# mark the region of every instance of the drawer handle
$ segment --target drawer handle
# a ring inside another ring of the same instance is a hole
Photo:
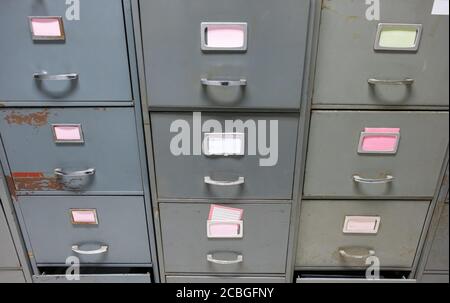
[[[201,79],[201,84],[205,86],[215,86],[228,87],[245,86],[247,85],[247,81],[246,79],[232,80],[211,80],[204,78]]]
[[[208,254],[207,257],[207,261],[211,263],[222,265],[229,265],[238,264],[243,262],[243,256],[241,255],[237,255],[237,258],[234,260],[223,260],[215,259],[212,254]]]
[[[371,78],[367,80],[370,85],[406,85],[408,86],[413,84],[414,83],[414,79],[408,78],[406,78],[402,80],[391,80],[381,79]]]
[[[58,168],[54,170],[54,174],[57,176],[67,178],[73,178],[82,177],[91,176],[95,174],[95,169],[93,168],[86,170],[82,171],[78,171],[69,173],[64,172],[62,169]]]
[[[204,183],[212,185],[223,186],[233,186],[240,185],[245,183],[245,179],[244,177],[240,177],[236,180],[234,181],[221,181],[213,180],[210,176],[206,176],[205,178],[204,176]]]
[[[366,259],[371,256],[373,256],[375,255],[375,251],[370,249],[369,248],[367,254],[360,255],[347,253],[345,250],[346,249],[339,249],[339,253],[342,257],[347,258],[362,260],[362,259]]]
[[[73,245],[72,247],[72,251],[78,254],[83,255],[96,255],[103,254],[107,252],[109,247],[106,245],[101,245],[99,249],[86,251],[85,250],[81,250],[78,245]]]
[[[358,175],[354,175],[353,178],[354,181],[358,183],[371,184],[384,184],[392,182],[395,180],[395,177],[394,177],[390,175],[386,175],[386,177],[384,178],[376,179],[372,179],[364,178]]]
[[[47,80],[48,81],[71,81],[76,80],[79,78],[78,74],[74,73],[63,74],[53,75],[48,74],[44,72],[42,73],[37,73],[33,74],[33,78],[36,80],[43,81]]]

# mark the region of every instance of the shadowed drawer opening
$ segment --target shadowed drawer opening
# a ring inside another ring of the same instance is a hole
[[[303,271],[295,273],[295,277],[301,279],[366,279],[366,272],[360,270],[348,271]],[[380,271],[380,279],[407,279],[410,273],[409,271]]]
[[[84,266],[80,268],[80,275],[116,275],[121,274],[119,275],[126,274],[152,274],[152,267],[106,267],[88,266]],[[43,275],[65,275],[68,267],[39,267],[39,272]]]

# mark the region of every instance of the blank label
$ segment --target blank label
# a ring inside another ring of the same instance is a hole
[[[380,153],[393,154],[397,152],[399,142],[400,134],[400,128],[366,128],[364,132],[361,133],[358,151],[360,153]]]
[[[33,37],[34,40],[64,40],[65,36],[63,26],[63,22],[61,17],[30,17],[30,24]]]
[[[381,218],[378,216],[346,216],[345,219],[343,231],[345,233],[351,233],[372,234],[376,234],[378,231]]]
[[[416,43],[417,33],[416,29],[405,29],[401,30],[397,29],[386,29],[381,31],[379,43],[380,47],[393,48],[413,48]]]
[[[55,141],[58,143],[79,143],[83,142],[83,137],[81,127],[80,125],[53,125],[53,130]]]
[[[92,209],[93,210],[71,210],[72,222],[74,224],[86,224],[90,225],[94,224],[98,224],[96,210]]]

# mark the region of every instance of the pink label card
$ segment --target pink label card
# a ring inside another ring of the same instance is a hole
[[[61,18],[48,18],[32,17],[30,23],[31,21],[31,26],[33,35],[36,37],[60,37],[64,34],[61,31],[61,23],[59,22],[62,22]]]
[[[232,25],[220,24],[214,25],[212,24],[207,27],[206,35],[207,41],[207,47],[224,48],[236,48],[243,47],[245,42],[245,27],[241,25]]]
[[[378,153],[395,153],[397,149],[399,141],[400,133],[400,128],[365,128],[365,132],[361,135],[360,142],[360,152],[364,152],[369,153],[373,152]]]
[[[72,223],[75,224],[97,224],[97,217],[96,210],[71,210],[72,219]]]
[[[56,141],[61,142],[78,142],[83,140],[82,132],[81,127],[80,125],[53,125],[54,136],[55,136]]]

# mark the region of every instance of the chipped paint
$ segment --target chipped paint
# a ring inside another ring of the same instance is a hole
[[[27,173],[17,172],[13,174],[13,178],[16,191],[37,191],[58,190],[64,190],[65,186],[59,182],[56,176],[46,176],[42,173]]]
[[[23,114],[17,111],[11,111],[5,118],[8,124],[24,125],[28,125],[37,127],[47,125],[48,122],[49,112],[46,108],[45,110],[37,112],[27,113],[29,114]]]

